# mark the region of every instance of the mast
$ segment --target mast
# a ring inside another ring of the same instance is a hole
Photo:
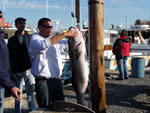
[[[46,2],[46,16],[48,19],[48,0]]]
[[[149,22],[150,20],[150,8],[149,10]]]
[[[6,9],[5,5],[5,1],[3,5],[4,5],[4,13]]]
[[[126,30],[128,27],[128,18],[126,14]]]
[[[121,7],[122,5],[121,9],[122,13],[121,11],[121,30],[123,27],[123,0],[122,1]]]
[[[74,6],[73,1],[75,0],[72,0],[72,12],[71,10],[72,14],[73,14],[73,10]],[[72,17],[72,25],[71,23],[72,27],[74,22],[74,17]],[[72,16],[73,16],[73,15],[72,15]]]
[[[5,17],[6,10],[5,1],[3,3],[3,11],[4,9],[3,13],[3,17]]]

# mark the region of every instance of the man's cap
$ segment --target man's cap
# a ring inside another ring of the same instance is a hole
[[[2,14],[2,11],[0,9],[0,14]]]
[[[22,17],[19,17],[15,19],[15,24],[20,21],[26,21],[26,19]]]

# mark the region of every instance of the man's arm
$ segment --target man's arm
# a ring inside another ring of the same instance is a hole
[[[69,36],[67,37],[71,37],[75,38],[79,35],[78,34],[75,30],[68,30],[67,32],[59,34],[59,35],[51,37],[50,40],[52,45],[63,39],[63,38]]]
[[[18,91],[20,93],[22,92],[17,88],[16,88],[10,79],[10,71],[9,62],[9,58],[8,54],[9,55],[8,51],[7,46],[4,42],[3,43],[1,39],[0,42],[0,46],[1,44],[0,49],[0,84],[2,87],[6,87],[8,88],[12,91],[14,98],[18,100],[19,102],[20,98],[18,95]],[[0,38],[2,38],[1,36]]]

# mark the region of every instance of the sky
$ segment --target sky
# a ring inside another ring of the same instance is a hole
[[[150,9],[149,4],[150,6],[150,0],[104,0],[104,13],[105,29],[110,28],[110,25],[113,24],[116,26],[121,24],[122,22],[122,27],[124,28],[128,28],[132,25],[134,25],[136,20],[138,19],[143,20],[150,20]]]
[[[51,19],[53,23],[54,29],[67,29],[71,26],[75,26],[76,24],[76,18],[72,18],[71,16],[71,12],[75,13],[75,0],[48,0],[48,15],[46,11],[46,6],[47,0],[0,0],[0,10],[2,10],[4,14],[5,20],[6,22],[10,22],[13,26],[14,20],[18,17],[23,17],[27,19],[27,25],[36,28],[37,26],[38,20],[43,17],[46,17],[46,15]],[[113,24],[116,26],[122,25],[124,28],[129,27],[129,26],[134,24],[137,19],[146,20],[150,20],[150,9],[149,4],[150,6],[150,0],[104,0],[104,28],[107,29],[111,28],[111,24]],[[88,8],[88,0],[80,0],[80,25],[82,25],[84,21],[88,24],[88,13],[89,15]],[[60,25],[56,26],[56,19],[59,24]]]

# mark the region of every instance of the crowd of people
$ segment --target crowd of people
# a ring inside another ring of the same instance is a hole
[[[21,113],[22,105],[22,96],[23,84],[25,83],[29,111],[35,110],[34,95],[34,90],[36,93],[36,100],[39,108],[45,108],[49,106],[55,101],[64,100],[64,95],[60,77],[62,73],[62,69],[61,48],[67,48],[68,45],[66,41],[62,40],[65,37],[76,38],[78,35],[75,30],[69,30],[66,32],[52,36],[52,27],[53,29],[52,21],[48,18],[41,18],[38,22],[37,26],[39,32],[35,34],[30,34],[25,30],[26,24],[26,19],[22,17],[15,18],[15,26],[17,29],[13,36],[8,39],[8,44],[5,43],[3,35],[3,32],[0,28],[0,113],[3,113],[3,109],[5,88],[9,89],[12,95],[15,99],[15,113]],[[113,46],[113,51],[112,51],[115,56],[120,75],[118,80],[128,79],[129,75],[128,72],[127,61],[130,54],[130,45],[131,47],[130,41],[125,30],[121,30],[120,38],[118,38],[115,42]],[[86,44],[87,56],[89,56],[89,48],[88,29],[85,33],[84,39]],[[2,11],[0,11],[0,22],[4,20]],[[80,26],[76,26],[80,31]]]
[[[41,18],[38,22],[38,33],[30,35],[25,29],[26,25],[26,19],[22,17],[15,18],[15,26],[17,29],[13,36],[8,39],[8,43],[6,44],[2,35],[4,33],[0,29],[0,109],[0,113],[3,113],[4,93],[6,87],[11,91],[13,96],[16,100],[15,101],[15,113],[21,113],[22,105],[22,96],[23,82],[24,80],[26,91],[29,111],[35,110],[34,97],[34,90],[36,93],[36,97],[37,103],[39,108],[45,108],[55,101],[64,100],[64,95],[60,78],[62,71],[62,63],[60,55],[60,50],[63,46],[65,48],[68,44],[62,40],[65,37],[76,38],[78,35],[75,30],[69,30],[63,33],[59,34],[55,36],[52,36],[52,28],[53,28],[51,20],[48,18]],[[3,17],[2,11],[0,11],[0,21]]]

